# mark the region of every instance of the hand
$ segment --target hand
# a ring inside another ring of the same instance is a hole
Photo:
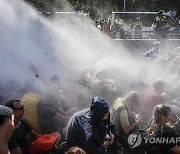
[[[110,148],[109,147],[109,141],[104,141],[102,145],[101,143],[101,148],[106,149]]]
[[[141,120],[141,116],[138,114],[135,115],[135,120],[138,126],[138,124],[139,124]]]
[[[34,72],[36,74],[40,73],[39,72],[35,66],[30,62],[31,67],[30,65],[29,70]]]
[[[110,141],[109,142],[111,146],[114,141],[115,136],[111,133],[111,130],[110,133]]]
[[[110,139],[108,141],[104,141],[104,142],[105,143],[101,144],[101,148],[106,149],[107,149],[112,145],[114,141],[114,137],[115,137],[111,132],[110,130],[109,135],[110,135]]]

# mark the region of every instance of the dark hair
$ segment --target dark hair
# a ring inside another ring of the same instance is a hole
[[[13,111],[15,108],[14,107],[14,103],[17,102],[18,102],[19,104],[20,100],[10,100],[4,105],[10,107]]]

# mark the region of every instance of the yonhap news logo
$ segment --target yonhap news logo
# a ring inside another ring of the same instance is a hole
[[[135,148],[141,145],[142,142],[146,144],[173,144],[171,143],[176,144],[180,143],[180,137],[154,137],[147,135],[149,136],[142,137],[140,133],[138,131],[137,133],[133,133],[129,135],[128,139],[128,143],[130,148]]]
[[[141,135],[138,131],[137,133],[133,133],[129,135],[128,139],[128,143],[130,148],[135,148],[141,145],[142,139]]]

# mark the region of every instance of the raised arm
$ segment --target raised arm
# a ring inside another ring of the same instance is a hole
[[[45,87],[49,87],[49,83],[42,75],[36,67],[30,62],[29,72],[30,71],[31,71],[35,73],[35,77],[41,80]]]

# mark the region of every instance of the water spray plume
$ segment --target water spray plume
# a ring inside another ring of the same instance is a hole
[[[113,70],[113,73],[128,76],[132,76],[141,66],[146,64],[139,60],[134,58],[122,43],[113,42],[109,37],[99,31],[87,16],[79,16],[76,14],[68,16],[68,22],[60,17],[56,16],[52,19],[47,19],[38,14],[36,10],[22,1],[8,0],[0,2],[0,34],[1,32],[0,38],[1,42],[0,47],[1,48],[0,57],[1,80],[5,82],[7,80],[12,80],[16,82],[16,84],[22,84],[26,78],[33,75],[28,69],[33,64],[46,78],[50,78],[52,75],[56,74],[60,75],[63,80],[69,71],[73,71],[82,70],[87,68],[91,68],[100,61],[103,61],[105,67]],[[158,70],[157,66],[155,70]]]

